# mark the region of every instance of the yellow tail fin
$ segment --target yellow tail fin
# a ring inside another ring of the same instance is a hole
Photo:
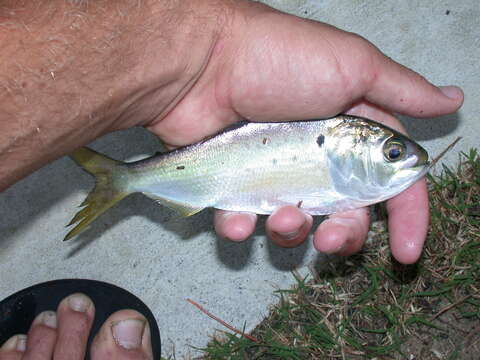
[[[122,162],[111,159],[88,148],[82,147],[73,152],[70,157],[85,170],[94,176],[96,180],[96,184],[94,188],[80,206],[83,207],[74,217],[67,226],[79,223],[65,236],[64,241],[69,239],[77,235],[81,232],[100,215],[129,194],[125,189],[127,184],[122,183],[119,173],[126,170],[121,168]]]

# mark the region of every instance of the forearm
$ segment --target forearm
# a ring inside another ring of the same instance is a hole
[[[0,190],[48,162],[106,132],[137,125],[143,125],[161,117],[185,94],[204,68],[215,43],[222,20],[222,9],[211,2],[162,0],[158,1],[77,1],[49,0],[24,3],[20,8],[17,1],[3,1],[0,5],[0,128]]]

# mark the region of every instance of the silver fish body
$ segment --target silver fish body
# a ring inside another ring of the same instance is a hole
[[[257,123],[247,122],[232,128],[206,141],[179,150],[127,165],[131,173],[130,192],[141,192],[150,197],[201,209],[208,207],[236,211],[247,211],[259,214],[269,214],[280,206],[299,203],[304,210],[314,215],[328,214],[369,205],[394,196],[409,186],[424,174],[427,155],[425,151],[402,135],[377,123],[363,119],[346,116],[340,116],[329,120],[274,123]],[[382,149],[384,142],[393,136],[410,144],[412,155],[416,157],[407,169],[387,169],[391,163],[385,161]],[[406,171],[405,176],[398,179],[399,174]]]
[[[324,215],[370,205],[392,197],[409,187],[428,171],[428,153],[412,140],[392,129],[368,119],[342,115],[330,119],[287,122],[265,123],[244,122],[231,127],[217,135],[204,141],[140,161],[129,163],[116,162],[105,167],[112,169],[103,177],[109,180],[106,185],[97,181],[97,186],[84,204],[93,209],[74,219],[88,224],[101,212],[93,207],[102,201],[94,201],[102,188],[109,187],[111,193],[121,194],[113,203],[132,192],[140,192],[186,215],[191,215],[207,207],[235,211],[245,211],[261,214],[269,214],[279,207],[287,204],[299,206],[311,215]],[[96,170],[85,167],[86,158],[98,168],[96,156],[103,156],[97,155],[73,155],[74,159],[89,171],[95,174]]]

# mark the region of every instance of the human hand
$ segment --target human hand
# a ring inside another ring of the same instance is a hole
[[[463,99],[462,91],[455,87],[436,88],[419,75],[386,57],[370,43],[359,36],[339,30],[328,25],[280,13],[262,5],[244,2],[236,5],[231,21],[218,41],[207,65],[197,82],[169,114],[151,123],[148,128],[173,147],[188,144],[201,139],[242,118],[257,121],[274,121],[329,117],[344,112],[368,117],[400,130],[402,125],[388,112],[396,112],[416,117],[432,117],[454,112],[461,106]],[[427,191],[425,181],[421,180],[404,192],[387,202],[391,249],[395,258],[402,263],[414,263],[420,256],[427,229],[429,216]],[[362,249],[370,225],[367,208],[332,215],[314,232],[314,247],[322,252],[348,255]],[[292,205],[278,210],[267,219],[266,231],[272,241],[281,246],[290,247],[296,246],[305,240],[312,226],[312,217]],[[255,229],[256,218],[254,214],[217,211],[214,222],[217,234],[234,241],[242,241],[249,237]]]
[[[169,2],[152,0],[133,5],[129,2],[72,3],[59,0],[53,0],[42,5],[27,3],[19,12],[13,4],[6,5],[5,13],[10,26],[0,33],[1,54],[0,121],[0,191],[47,163],[108,132],[140,125],[147,127],[171,147],[190,144],[212,134],[242,118],[258,121],[276,121],[327,117],[351,110],[398,127],[398,123],[387,112],[397,112],[416,117],[430,117],[454,112],[461,106],[463,95],[460,89],[453,87],[437,88],[415,73],[385,57],[372,44],[356,35],[342,31],[328,25],[287,15],[255,2],[222,0]],[[401,263],[415,262],[421,251],[428,221],[428,208],[425,185],[420,182],[388,203],[393,254]],[[314,237],[315,248],[330,253],[350,254],[361,248],[368,229],[368,214],[366,209],[331,216],[321,224]],[[293,206],[279,209],[267,220],[267,232],[274,242],[283,246],[295,246],[304,241],[311,227],[312,218]],[[256,220],[255,214],[216,212],[215,225],[218,235],[237,241],[245,239],[253,232]],[[52,7],[66,16],[50,16]],[[32,15],[46,20],[31,22]],[[53,52],[59,56],[52,60]]]

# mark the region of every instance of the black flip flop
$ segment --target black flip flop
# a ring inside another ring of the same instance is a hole
[[[36,315],[45,310],[56,310],[58,305],[63,298],[74,293],[80,292],[85,294],[91,298],[95,305],[95,318],[88,341],[86,360],[90,359],[89,352],[91,342],[105,320],[114,312],[124,309],[133,309],[144,315],[149,322],[154,359],[160,359],[161,349],[161,344],[159,330],[155,319],[149,308],[137,297],[124,289],[114,285],[100,281],[81,279],[61,279],[35,285],[20,291],[8,297],[0,302],[0,345],[16,334],[26,334]]]

